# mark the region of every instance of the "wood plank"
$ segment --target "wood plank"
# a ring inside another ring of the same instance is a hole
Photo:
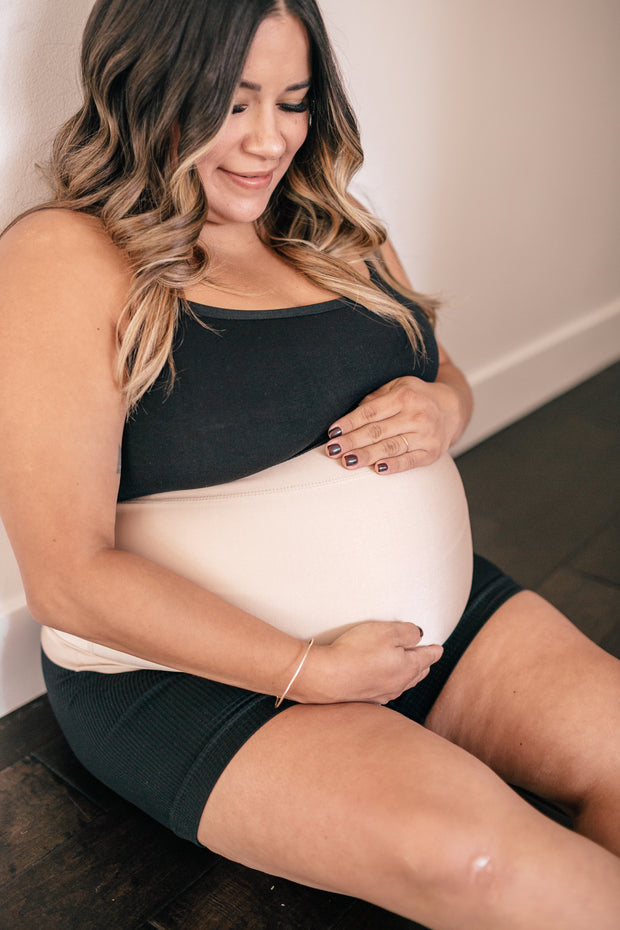
[[[3,770],[0,774],[0,885],[23,872],[64,842],[100,814],[100,810],[88,800],[60,781],[39,762],[28,757]]]
[[[386,911],[362,901],[355,901],[350,908],[335,925],[333,930],[427,930],[429,929],[416,922]]]
[[[109,811],[124,803],[113,791],[104,785],[84,768],[74,755],[63,735],[59,736],[34,752],[32,756],[42,763],[59,778],[74,789],[79,792],[104,811]]]
[[[0,719],[0,770],[11,765],[30,753],[34,749],[45,744],[59,735],[60,730],[49,704],[47,695],[37,698]]]
[[[86,826],[75,836],[2,888],[2,927],[8,930],[95,930],[133,930],[142,926],[174,897],[211,868],[218,859],[212,853],[172,836],[166,829],[144,815],[123,810],[102,816]]]
[[[494,560],[523,584],[535,587],[558,566],[572,556],[576,542],[584,541],[607,525],[611,514],[620,507],[620,491],[617,463],[620,459],[620,433],[617,422],[617,395],[609,392],[610,384],[620,389],[620,364],[586,384],[548,404],[458,458],[457,462],[468,495],[475,545],[482,554]]]
[[[583,544],[576,552],[570,561],[570,565],[575,570],[603,581],[620,586],[620,512],[617,512],[602,530]]]
[[[620,623],[620,587],[601,581],[575,570],[570,566],[561,567],[554,572],[537,588],[538,592],[566,615],[590,638],[601,645]]]
[[[234,863],[223,860],[203,879],[197,882],[152,919],[150,925],[151,930],[330,930],[344,910],[349,907],[349,898],[316,890],[246,868]]]
[[[564,394],[553,402],[558,405],[556,409],[560,415],[568,407],[600,426],[618,432],[618,399],[620,395],[620,362],[616,362],[589,379]]]

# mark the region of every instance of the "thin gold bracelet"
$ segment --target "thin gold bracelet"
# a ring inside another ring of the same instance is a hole
[[[289,683],[280,697],[276,699],[275,705],[276,709],[280,706],[300,673],[309,653],[311,648],[314,643],[314,638],[311,638],[308,642],[305,650],[300,662]]]

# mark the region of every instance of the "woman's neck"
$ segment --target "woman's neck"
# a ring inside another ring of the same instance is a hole
[[[199,240],[208,251],[211,261],[207,280],[186,290],[186,298],[202,304],[237,310],[276,309],[306,305],[328,300],[337,295],[316,285],[306,276],[298,271],[281,256],[260,240],[253,224],[225,225],[207,224]]]

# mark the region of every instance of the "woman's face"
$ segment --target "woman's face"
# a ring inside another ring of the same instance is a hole
[[[208,224],[252,223],[262,215],[274,190],[286,172],[295,154],[306,138],[308,127],[308,91],[310,80],[310,58],[307,34],[299,20],[289,15],[272,15],[262,21],[251,45],[240,83],[234,97],[232,111],[209,152],[196,163],[208,202]]]

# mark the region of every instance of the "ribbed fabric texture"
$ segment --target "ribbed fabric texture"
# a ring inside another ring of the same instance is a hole
[[[182,673],[148,670],[111,674],[69,671],[54,664],[43,654],[43,669],[51,705],[73,751],[87,769],[109,787],[185,839],[197,843],[197,829],[207,798],[224,768],[249,737],[270,719],[292,705],[287,700],[276,711],[274,698]],[[473,587],[464,614],[444,646],[443,656],[423,681],[388,705],[418,723],[423,723],[452,670],[478,631],[503,602],[522,589],[485,559],[475,555]]]
[[[182,837],[196,843],[199,820],[211,790],[228,762],[249,737],[274,715],[290,706],[290,702],[284,702],[278,712],[274,707],[275,698],[185,674],[150,670],[113,674],[68,671],[54,664],[42,653],[44,676],[53,710],[72,750],[85,767],[107,786]]]

